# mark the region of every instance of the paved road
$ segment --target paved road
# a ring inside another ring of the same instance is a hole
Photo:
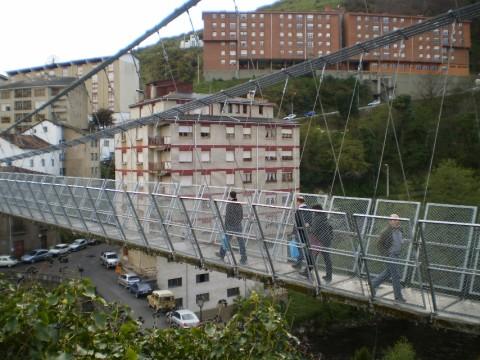
[[[98,293],[108,301],[126,305],[132,309],[135,318],[141,317],[145,320],[144,327],[150,327],[154,326],[163,328],[167,326],[164,315],[158,318],[153,318],[152,311],[148,306],[145,298],[137,298],[121,286],[117,284],[117,275],[112,269],[108,270],[102,266],[99,260],[100,253],[107,250],[118,251],[118,247],[102,244],[90,247],[68,255],[69,263],[61,263],[56,259],[51,265],[49,262],[41,262],[34,264],[39,272],[57,275],[63,273],[78,273],[79,268],[83,269],[81,276],[90,278],[96,286]],[[11,269],[3,269],[0,271],[23,271],[32,265],[21,264]]]

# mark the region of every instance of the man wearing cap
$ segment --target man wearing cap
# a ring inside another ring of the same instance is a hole
[[[403,240],[403,235],[400,226],[399,216],[396,214],[391,214],[388,225],[381,233],[378,240],[378,250],[381,256],[389,257],[394,261],[398,261],[401,251]],[[382,282],[390,279],[391,277],[395,300],[399,302],[406,302],[402,295],[401,288],[399,267],[397,263],[393,263],[387,262],[386,265],[385,270],[374,278],[372,280],[373,295]]]

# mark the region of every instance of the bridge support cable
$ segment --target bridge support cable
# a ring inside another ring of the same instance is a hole
[[[124,48],[120,50],[114,55],[107,59],[99,65],[75,81],[55,96],[31,112],[2,131],[1,130],[0,135],[9,131],[49,106],[74,89],[82,84],[91,77],[111,64],[123,55],[127,53],[142,42],[160,29],[164,27],[188,10],[200,2],[202,0],[189,0],[182,6],[176,9],[159,23],[152,28],[148,30],[141,36],[136,39]]]
[[[130,121],[126,124],[118,125],[111,128],[61,144],[48,147],[42,149],[0,159],[1,163],[26,158],[77,145],[101,137],[111,137],[117,133],[133,128],[154,123],[159,120],[175,119],[179,114],[184,114],[203,107],[207,104],[223,102],[230,97],[241,96],[253,90],[268,87],[283,81],[288,76],[299,77],[311,72],[311,69],[321,69],[325,64],[330,65],[342,62],[364,53],[399,41],[403,39],[418,35],[452,23],[456,21],[468,21],[480,16],[480,2],[454,10],[405,28],[393,31],[382,36],[352,46],[322,57],[305,61],[287,68],[288,74],[284,71],[280,71],[251,80],[203,98],[202,101],[194,100],[163,112],[157,113],[150,116]],[[196,3],[201,0],[195,0],[188,3]]]
[[[362,52],[359,62],[357,70],[357,74],[356,76],[351,99],[350,100],[349,109],[345,123],[344,129],[341,142],[337,160],[335,164],[335,168],[329,194],[330,198],[333,193],[337,172],[340,177],[340,162],[344,144],[346,136],[348,129],[348,125],[350,120],[353,103],[355,99],[357,91],[357,86],[359,86],[359,80],[361,71],[363,64],[363,58],[364,54]],[[342,194],[345,196],[345,193]]]
[[[443,85],[442,92],[441,100],[435,130],[434,139],[430,161],[428,170],[427,175],[422,203],[425,204],[427,199],[429,185],[436,149],[441,120],[443,114],[443,110],[446,94],[448,79],[448,74],[450,63],[451,57],[453,53],[453,48],[455,32],[455,28],[456,22],[453,22],[450,37],[450,45],[449,49],[447,53],[448,56]]]
[[[191,200],[193,199],[190,197],[185,197],[179,196],[178,199],[179,202],[184,215],[187,222],[188,227],[191,237],[193,240],[194,249],[199,260],[201,268],[205,268],[205,260],[201,249],[192,223],[186,206],[184,202],[185,199]],[[196,199],[194,198],[193,198],[194,201]]]
[[[378,186],[384,158],[387,139],[390,125],[391,125],[394,136],[396,147],[398,154],[403,178],[406,189],[408,200],[410,200],[410,196],[405,171],[404,169],[402,156],[399,144],[392,111],[393,107],[393,103],[395,96],[397,84],[400,60],[404,47],[404,39],[402,39],[400,43],[400,49],[398,55],[397,65],[394,73],[393,90],[391,95],[392,99],[390,99],[390,95],[387,91],[387,96],[388,112],[385,126],[385,130],[381,153],[379,162],[377,172],[376,180],[374,189],[373,198],[375,199],[377,195]]]

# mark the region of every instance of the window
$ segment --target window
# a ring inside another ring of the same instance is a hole
[[[263,115],[263,105],[259,105],[259,114],[262,115]]]
[[[180,185],[187,186],[191,186],[193,183],[193,177],[191,176],[186,175],[182,175],[181,177],[180,175],[180,182],[179,180]]]
[[[203,302],[207,302],[211,299],[209,297],[209,293],[203,293],[201,294],[197,294],[196,297],[196,304],[197,302],[198,304],[199,300],[203,300]]]
[[[284,139],[288,139],[293,137],[293,130],[290,128],[285,129],[285,128],[281,130],[283,140]]]
[[[247,104],[243,104],[243,114],[247,114],[248,112],[248,105]]]
[[[226,185],[234,185],[235,183],[235,174],[233,173],[231,174],[226,174]]]
[[[270,151],[266,151],[265,154],[265,160],[270,161],[272,161],[277,160],[276,151],[274,150]]]
[[[15,89],[14,92],[14,97],[16,98],[20,98],[31,97],[31,89]]]
[[[192,162],[193,157],[192,156],[192,151],[180,151],[179,156],[179,162]]]
[[[143,164],[143,152],[141,152],[137,151],[137,164]],[[93,154],[91,155],[95,155],[94,157],[98,154]]]
[[[32,158],[30,161],[30,167],[34,167],[34,161]]]
[[[272,183],[277,182],[277,174],[278,173],[274,172],[267,171],[266,176],[266,182],[268,183]]]
[[[251,128],[248,128],[244,127],[243,130],[243,138],[246,139],[250,139],[251,137]]]
[[[176,298],[175,301],[175,307],[178,309],[182,309],[183,307],[183,298]]]
[[[41,159],[41,166],[44,167],[45,167],[45,159]]]
[[[104,140],[104,146],[107,147],[109,146],[109,140]]]
[[[233,126],[226,126],[226,137],[229,138],[235,138],[235,127]],[[231,104],[229,104],[229,111],[231,114]]]
[[[1,91],[0,92],[0,98],[3,99],[10,99],[11,93],[9,90],[3,90]]]
[[[201,162],[210,162],[210,151],[202,151],[201,154]]]
[[[227,150],[226,153],[226,162],[234,162],[235,160],[234,151],[232,150]]]
[[[251,184],[252,182],[252,173],[243,173],[242,176],[242,182],[245,184]]]
[[[192,136],[192,126],[179,126],[178,128],[178,132],[180,137],[187,137]]]
[[[209,273],[205,273],[201,274],[197,274],[196,277],[196,283],[201,283],[210,281],[209,280]]]
[[[200,132],[200,136],[203,138],[210,138],[210,127],[208,126],[201,126]]]
[[[293,151],[291,150],[282,150],[282,160],[293,160]]]
[[[239,287],[234,287],[236,288],[228,288],[227,291],[227,297],[232,297],[241,295],[240,294],[240,292]]]
[[[168,288],[182,287],[182,279],[181,277],[179,278],[168,279]]]
[[[291,172],[285,172],[283,173],[282,174],[282,182],[292,182],[293,180],[293,173]]]
[[[11,119],[10,117],[1,117],[1,123],[10,123]]]
[[[265,138],[270,139],[275,139],[276,135],[276,129],[272,127],[266,127],[265,129],[266,133]]]
[[[245,150],[244,148],[243,153],[243,161],[251,161],[252,159],[252,150]]]
[[[41,97],[45,96],[45,88],[35,88],[34,91],[34,96],[37,97]]]
[[[27,100],[28,101],[15,101],[14,106],[15,110],[31,110],[32,106],[32,105],[31,101]]]

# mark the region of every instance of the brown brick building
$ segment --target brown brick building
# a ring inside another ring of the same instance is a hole
[[[448,49],[452,48],[450,63],[449,74],[464,76],[469,75],[469,50],[471,46],[470,31],[470,23],[466,22],[440,28],[406,40],[402,43],[396,43],[375,50],[364,56],[364,70],[374,72],[394,72],[398,64],[399,72],[423,74],[433,74],[441,72],[445,69],[448,62]],[[404,16],[385,14],[351,13],[345,13],[344,18],[344,46],[348,47],[405,27],[413,25],[426,19],[425,17],[413,16]]]
[[[380,36],[386,33],[420,22],[427,18],[416,16],[406,16],[386,14],[346,13],[339,11],[307,12],[288,12],[274,11],[268,12],[237,13],[233,12],[203,12],[204,26],[204,75],[208,78],[231,76],[238,76],[241,70],[270,70],[279,69],[304,60],[330,54],[342,48]],[[451,44],[452,26],[440,28],[405,41],[402,47],[400,43],[390,45],[367,54],[364,58],[364,70],[374,72],[393,72],[399,63],[399,72],[425,74],[441,73],[448,61],[447,50],[452,46],[449,74],[462,76],[469,74],[470,22],[455,24],[453,42]],[[340,68],[356,68],[354,58],[347,64],[339,64]]]
[[[234,12],[203,12],[204,26],[204,71],[228,71],[237,72],[241,69],[272,69],[281,68],[306,59],[326,55],[339,50],[341,46],[341,12],[333,11],[323,12],[255,12],[238,14]]]

